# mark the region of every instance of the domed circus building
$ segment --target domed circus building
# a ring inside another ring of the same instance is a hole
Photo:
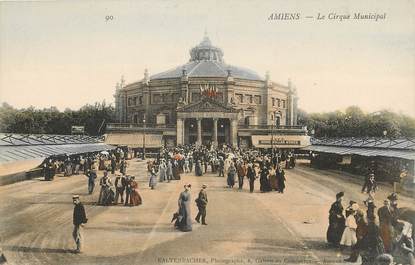
[[[270,81],[268,73],[265,78],[248,69],[227,64],[224,60],[224,53],[220,48],[213,46],[209,38],[205,36],[201,43],[190,50],[190,60],[185,64],[170,70],[150,76],[147,70],[144,71],[144,78],[139,81],[125,85],[123,79],[117,85],[115,95],[116,118],[118,123],[107,124],[107,143],[128,146],[132,148],[158,148],[162,146],[171,146],[187,144],[221,145],[225,144],[243,147],[274,148],[299,148],[309,144],[309,139],[306,135],[306,128],[297,125],[297,103],[298,99],[295,87],[288,81],[287,86]]]

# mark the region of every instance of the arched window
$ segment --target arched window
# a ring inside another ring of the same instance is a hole
[[[247,117],[245,117],[244,121],[244,125],[247,126],[249,126],[249,118],[250,120],[249,116]]]
[[[165,113],[165,122],[166,124],[170,124],[170,118],[168,113]]]
[[[275,124],[277,127],[280,126],[281,120],[281,118],[279,114],[275,114]]]

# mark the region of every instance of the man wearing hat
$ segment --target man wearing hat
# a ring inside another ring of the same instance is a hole
[[[343,210],[342,199],[344,195],[344,192],[340,192],[336,194],[336,201],[332,204],[330,209],[329,212],[329,226],[327,232],[327,241],[331,244],[335,246],[339,246],[340,241],[345,227],[345,218],[343,214]]]
[[[200,216],[202,220],[202,225],[207,225],[206,221],[205,223],[206,212],[206,208],[208,201],[206,190],[207,186],[208,185],[204,184],[202,185],[202,189],[200,190],[198,198],[197,197],[196,202],[198,209],[198,213],[195,219],[199,224],[200,220]]]
[[[390,201],[388,200],[384,200],[384,206],[383,206],[378,209],[378,213],[380,226],[380,235],[383,241],[384,247],[386,252],[389,253],[391,252],[391,248],[392,238],[394,230],[392,223],[393,219],[392,215],[392,211],[393,211],[390,205]]]
[[[374,173],[370,173],[366,176],[365,180],[364,184],[363,184],[361,192],[364,193],[367,191],[368,193],[369,191],[369,183],[372,176],[374,177]]]
[[[400,213],[400,211],[398,207],[398,197],[397,193],[393,192],[387,198],[390,202],[391,207],[392,219],[392,225],[395,225],[399,217]]]
[[[88,193],[91,194],[93,193],[95,185],[95,180],[97,177],[96,171],[94,170],[87,169],[87,173],[85,174],[88,178]]]
[[[81,202],[80,203],[79,195],[74,195],[73,198],[74,209],[73,214],[73,224],[74,226],[72,235],[76,245],[75,253],[80,253],[81,251],[82,239],[82,228],[83,224],[87,223],[88,220],[86,216],[85,209]]]
[[[125,175],[117,174],[116,175],[115,182],[115,186],[116,192],[114,202],[116,204],[118,204],[118,199],[121,198],[121,204],[125,203],[124,202],[124,197],[123,199],[125,188],[126,190],[127,182]]]

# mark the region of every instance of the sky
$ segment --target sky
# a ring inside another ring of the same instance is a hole
[[[357,105],[368,113],[386,109],[410,115],[415,117],[415,0],[377,0],[335,1],[331,0],[255,1],[126,1],[86,1],[0,2],[0,102],[6,102],[18,108],[32,106],[39,108],[54,106],[61,110],[67,108],[76,109],[86,104],[104,100],[109,103],[114,102],[115,85],[123,75],[127,84],[143,78],[145,68],[152,75],[186,63],[189,59],[189,50],[201,41],[206,30],[213,44],[223,50],[225,63],[251,69],[263,76],[269,71],[271,79],[277,83],[286,84],[290,78],[298,90],[300,108],[310,112],[342,110],[351,105]],[[328,19],[328,15],[353,15],[357,12],[386,15],[383,20],[349,20]],[[300,13],[300,20],[269,20],[271,13]],[[327,17],[322,20],[316,20],[319,13]]]

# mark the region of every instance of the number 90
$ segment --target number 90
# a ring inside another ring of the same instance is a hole
[[[107,15],[106,17],[105,15],[105,20],[107,21],[112,20],[115,18],[111,15]]]

